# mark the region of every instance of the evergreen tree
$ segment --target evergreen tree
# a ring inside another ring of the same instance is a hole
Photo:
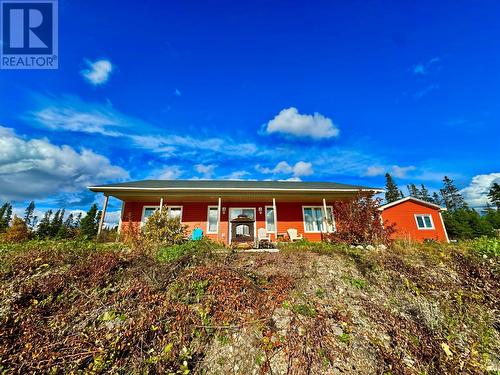
[[[25,212],[24,221],[28,228],[33,229],[36,223],[37,218],[34,214],[35,206],[35,202],[33,201],[32,200],[25,210]]]
[[[432,196],[432,203],[436,204],[441,206],[442,204],[442,200],[438,193],[436,192],[434,192]]]
[[[400,197],[401,199],[405,197],[405,196],[402,190],[399,190]]]
[[[416,186],[414,185],[416,184],[411,184],[407,185],[407,188],[410,196],[416,198],[420,198],[420,192]]]
[[[431,202],[433,201],[430,195],[429,196],[429,191],[425,188],[424,184],[421,184],[420,197],[420,199],[425,200],[423,201]]]
[[[51,226],[52,210],[47,210],[49,211],[46,211],[42,219],[41,219],[37,229],[37,235],[41,238],[45,238],[50,236],[51,232]]]
[[[390,203],[395,201],[399,199],[400,197],[400,193],[398,188],[394,181],[389,173],[385,173],[386,183],[386,187],[385,198],[387,203]]]
[[[9,203],[5,203],[0,209],[0,232],[3,232],[8,229],[12,218],[12,205]]]
[[[57,237],[57,236],[63,225],[63,218],[65,213],[65,209],[60,209],[58,210],[57,210],[50,224],[49,236],[52,237]]]
[[[99,222],[101,213],[98,210],[97,206],[95,202],[87,212],[86,216],[83,217],[80,222],[80,236],[81,236],[87,239],[92,239],[97,235]]]
[[[442,195],[443,199],[445,205],[448,210],[453,211],[458,210],[463,208],[467,208],[467,205],[464,200],[458,189],[454,185],[453,181],[449,177],[445,176],[443,180],[444,187],[440,190]]]
[[[487,195],[491,203],[496,206],[497,210],[500,210],[500,184],[496,182],[491,186]]]

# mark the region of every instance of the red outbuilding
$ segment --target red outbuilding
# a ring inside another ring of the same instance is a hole
[[[432,240],[442,242],[449,242],[449,240],[441,213],[445,209],[435,204],[412,197],[407,197],[384,205],[380,207],[382,219],[390,224],[395,224],[395,232],[392,238],[403,239],[407,239],[422,242],[426,240]]]

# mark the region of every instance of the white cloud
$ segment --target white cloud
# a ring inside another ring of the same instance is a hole
[[[182,172],[181,168],[178,166],[168,166],[157,172],[154,174],[154,178],[156,178],[162,180],[171,180],[179,178],[181,176]]]
[[[41,109],[29,112],[24,119],[36,123],[46,128],[54,130],[81,132],[128,139],[135,147],[149,150],[167,157],[174,156],[196,156],[196,152],[201,151],[225,155],[242,157],[255,155],[258,149],[254,143],[240,143],[228,138],[207,138],[170,134],[165,134],[164,130],[143,120],[128,116],[116,110],[111,106],[85,102],[76,97],[71,96],[55,97],[37,96],[36,99],[39,103]],[[148,135],[142,135],[136,132],[140,131]]]
[[[396,177],[403,178],[407,176],[408,172],[412,171],[416,169],[414,166],[411,166],[401,167],[397,165],[393,165],[391,168],[391,173]]]
[[[291,108],[284,109],[265,126],[265,130],[266,134],[279,133],[289,136],[300,137],[306,137],[314,139],[325,139],[338,136],[339,130],[333,123],[331,119],[317,113],[312,114],[314,115],[300,114],[296,108],[290,107]]]
[[[488,203],[488,199],[487,194],[491,185],[495,182],[500,183],[500,173],[491,173],[489,174],[477,175],[473,177],[470,184],[465,188],[460,191],[464,197],[471,207],[484,207]]]
[[[412,67],[412,73],[415,75],[425,75],[429,73],[430,68],[441,60],[439,57],[436,57],[432,58],[426,62],[417,64]]]
[[[179,97],[183,95],[182,94],[180,90],[179,89],[175,89],[174,94]]]
[[[78,151],[67,145],[59,146],[53,144],[46,139],[25,139],[16,135],[12,129],[0,126],[0,198],[6,200],[18,200],[42,198],[61,192],[74,192],[83,189],[87,186],[109,180],[129,177],[127,172],[120,167],[112,165],[106,157],[87,149],[82,149]]]
[[[96,86],[104,84],[108,81],[110,76],[113,71],[114,67],[110,61],[106,59],[98,60],[93,62],[87,59],[85,61],[88,69],[84,69],[79,73],[90,83]]]
[[[366,168],[366,171],[361,175],[370,177],[384,175],[385,173],[389,173],[395,177],[401,178],[405,178],[408,173],[416,169],[414,166],[410,166],[402,167],[397,165],[387,166],[373,165],[375,166],[370,166]]]
[[[286,161],[280,161],[273,169],[269,168],[260,166],[259,164],[255,166],[256,170],[264,174],[293,174],[293,177],[297,177],[306,176],[312,175],[314,172],[312,168],[312,163],[308,162],[300,161],[293,165],[288,164]]]
[[[197,172],[203,175],[203,178],[208,179],[212,177],[214,173],[214,171],[217,166],[214,164],[205,165],[203,164],[198,164],[194,167]]]
[[[228,175],[226,178],[232,180],[241,180],[246,176],[250,175],[250,173],[246,171],[242,170],[240,171],[235,171]]]

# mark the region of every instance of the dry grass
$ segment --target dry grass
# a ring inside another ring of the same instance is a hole
[[[331,373],[404,374],[483,373],[497,364],[500,353],[498,311],[500,287],[497,258],[482,258],[461,246],[419,245],[397,245],[389,250],[368,252],[343,246],[299,244],[275,254],[212,254],[193,250],[169,262],[162,262],[145,254],[123,249],[119,246],[42,243],[0,250],[0,373],[148,373],[327,374]]]

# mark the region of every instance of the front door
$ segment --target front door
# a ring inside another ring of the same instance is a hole
[[[255,222],[256,212],[255,208],[229,208],[229,244],[232,240],[232,233],[233,229],[232,227],[234,224],[230,222],[235,219],[240,215],[244,215],[253,220],[253,233],[255,233]],[[236,228],[237,234],[243,235],[247,235],[248,227],[242,225]],[[242,231],[240,233],[237,231]]]

